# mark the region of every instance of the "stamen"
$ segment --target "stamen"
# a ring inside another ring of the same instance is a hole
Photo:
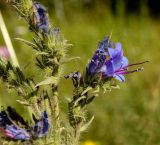
[[[125,74],[128,74],[140,71],[143,71],[145,69],[142,67],[134,70],[128,71],[123,71],[116,73],[119,74],[123,74],[121,75]]]
[[[131,64],[124,67],[121,69],[125,69],[132,66],[139,65],[150,62],[148,61],[143,61],[143,62]]]

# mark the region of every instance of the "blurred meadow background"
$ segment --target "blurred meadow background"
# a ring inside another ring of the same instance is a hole
[[[158,0],[44,0],[40,1],[48,8],[50,19],[54,26],[59,27],[64,36],[73,46],[68,51],[68,56],[80,56],[80,60],[69,62],[64,68],[64,75],[77,70],[82,72],[96,49],[98,42],[103,39],[104,36],[112,34],[112,41],[117,42],[121,42],[126,56],[128,57],[130,63],[138,62],[149,59],[150,63],[145,65],[144,71],[132,74],[126,76],[126,83],[119,83],[121,89],[113,90],[104,94],[100,94],[88,108],[90,117],[94,115],[95,119],[89,129],[82,136],[82,145],[160,145],[160,1]],[[24,21],[20,19],[16,12],[10,6],[5,3],[5,0],[0,0],[0,9],[2,13],[8,30],[21,68],[27,75],[35,77],[37,81],[41,81],[42,72],[34,65],[34,51],[30,48],[20,42],[17,41],[13,38],[20,37],[28,40],[32,40],[32,36],[28,29],[28,27]],[[0,105],[3,106],[11,105],[15,107],[27,118],[27,111],[15,101],[19,98],[16,93],[12,91],[8,91],[5,85],[0,81]],[[62,116],[67,114],[67,102],[66,97],[70,97],[72,93],[72,88],[71,81],[62,79],[59,91],[61,95],[61,107],[63,111],[61,114]],[[0,32],[0,50],[6,47],[1,31]]]

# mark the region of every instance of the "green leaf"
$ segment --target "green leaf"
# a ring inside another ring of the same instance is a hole
[[[120,89],[120,86],[118,85],[112,85],[111,88],[116,89]]]
[[[36,87],[44,85],[55,84],[56,86],[58,82],[58,78],[56,77],[50,76],[52,77],[49,77],[43,81],[39,83],[34,87]]]
[[[90,125],[93,121],[94,119],[94,115],[87,123],[83,125],[80,129],[81,132],[85,131]]]
[[[17,102],[25,106],[33,106],[27,102],[28,101],[16,100]]]
[[[48,55],[48,53],[44,52],[37,52],[36,55]]]
[[[82,96],[90,90],[92,90],[92,87],[88,86],[90,87],[88,87],[83,91],[81,95],[82,95]]]
[[[86,98],[86,96],[82,96],[76,100],[74,104],[74,106],[77,106],[79,101],[81,101],[81,100]]]
[[[80,59],[80,57],[70,57],[72,58],[65,59],[61,61],[61,64],[71,62],[69,61]]]
[[[36,49],[38,47],[33,43],[31,42],[21,38],[15,38],[15,39],[24,43],[27,45],[32,47]]]
[[[25,14],[20,10],[19,9],[19,8],[14,5],[13,6],[22,17],[25,17]]]

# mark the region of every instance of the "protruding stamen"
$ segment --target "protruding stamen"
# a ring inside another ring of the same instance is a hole
[[[123,74],[121,75],[125,74],[128,74],[140,71],[144,70],[144,68],[142,67],[134,70],[128,71],[120,71],[116,73],[119,74]]]
[[[127,69],[127,68],[132,66],[139,65],[150,62],[148,61],[143,61],[143,62],[131,64],[124,67],[121,69]]]

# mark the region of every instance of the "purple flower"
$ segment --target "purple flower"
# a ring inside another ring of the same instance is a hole
[[[0,130],[2,134],[6,137],[16,140],[29,140],[30,138],[29,132],[28,134],[26,130],[19,127],[13,123],[10,117],[8,117],[8,113],[7,115],[6,111],[1,111],[0,114]]]
[[[128,71],[128,68],[135,65],[139,65],[147,62],[149,61],[146,61],[138,63],[128,65],[128,60],[123,54],[123,52],[122,47],[120,43],[117,43],[115,47],[115,49],[111,48],[108,48],[109,60],[106,60],[106,61],[101,70],[102,73],[104,77],[113,77],[121,82],[124,82],[125,80],[125,79],[124,75],[127,74],[143,70],[143,68],[139,68],[134,70]]]
[[[87,68],[89,74],[94,74],[100,72],[100,71],[104,64],[106,60],[106,58],[108,55],[108,47],[111,47],[111,42],[109,41],[109,37],[106,37],[99,43],[98,48],[95,53],[91,61],[88,66],[88,70]]]
[[[109,59],[110,60],[106,60],[106,61],[102,68],[101,67],[101,71],[103,75],[103,76],[108,77],[113,77],[122,82],[123,81],[125,81],[125,79],[123,75],[124,74],[125,74],[128,63],[128,59],[127,58],[123,56],[123,51],[120,43],[117,43],[115,49],[109,47],[108,49]]]
[[[46,111],[42,112],[42,118],[39,120],[38,121],[35,117],[33,118],[35,121],[35,125],[33,127],[29,126],[28,127],[28,123],[24,121],[22,117],[17,113],[15,109],[11,107],[7,107],[7,110],[4,111],[4,110],[0,112],[0,133],[4,136],[11,139],[16,140],[30,140],[31,137],[39,137],[39,138],[47,135],[49,130],[49,126],[48,116]],[[24,128],[19,127],[18,125],[20,125],[24,127]]]
[[[4,132],[5,132],[5,136],[15,140],[29,140],[30,138],[30,136],[26,130],[25,132],[25,130],[14,125],[10,125],[8,126],[7,126]]]
[[[88,70],[89,74],[99,74],[102,76],[102,80],[104,78],[114,78],[124,83],[125,79],[124,75],[142,70],[143,70],[143,68],[139,68],[134,70],[128,71],[128,68],[132,66],[142,64],[147,62],[149,61],[146,61],[138,63],[128,65],[128,60],[123,54],[123,52],[122,47],[120,43],[116,43],[114,48],[112,43],[109,40],[107,36],[100,44],[91,61],[88,66]]]
[[[47,14],[48,16],[46,8],[44,6],[37,2],[34,2],[33,7],[34,12],[33,13],[33,23],[37,29],[41,30],[45,33],[48,33],[48,24],[49,26],[48,22],[48,18]]]
[[[33,132],[36,137],[40,137],[39,138],[47,135],[49,130],[49,125],[50,127],[48,120],[48,116],[46,111],[45,110],[42,114],[42,118],[38,121],[36,121],[36,123],[33,128]]]

